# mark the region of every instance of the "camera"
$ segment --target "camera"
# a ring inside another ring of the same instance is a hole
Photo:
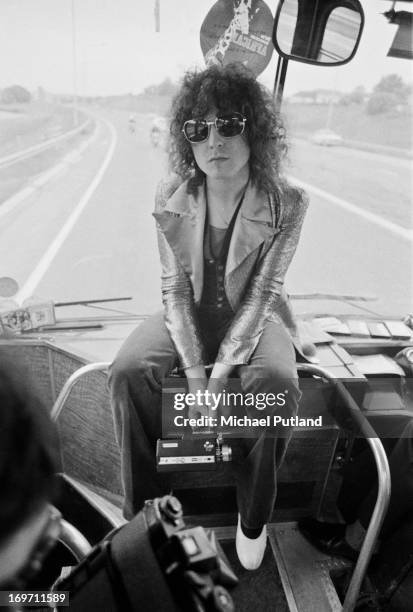
[[[183,610],[229,612],[234,610],[233,602],[225,587],[235,586],[238,581],[217,541],[214,533],[199,526],[193,527],[185,527],[182,516],[182,508],[178,499],[172,496],[166,496],[145,504],[144,511],[153,550],[176,598]]]
[[[219,463],[232,461],[232,450],[231,446],[223,441],[222,434],[212,435],[204,437],[199,437],[195,434],[189,438],[163,439],[157,439],[156,456],[157,472],[186,471],[196,470],[194,471],[214,470]]]
[[[55,583],[54,590],[69,592],[71,612],[82,612],[94,609],[104,612],[154,612],[158,610],[165,612],[234,612],[234,604],[227,589],[235,586],[238,582],[213,532],[200,526],[190,527],[185,526],[181,504],[176,497],[169,495],[146,502],[142,510],[128,523],[108,534],[68,576]]]

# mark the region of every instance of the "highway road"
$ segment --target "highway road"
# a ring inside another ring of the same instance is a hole
[[[98,127],[91,143],[82,153],[74,154],[51,180],[39,185],[32,193],[8,209],[0,204],[0,275],[14,276],[21,287],[20,298],[34,295],[61,301],[133,295],[133,300],[113,306],[138,314],[152,312],[160,307],[160,272],[152,210],[156,183],[166,172],[166,156],[150,144],[149,137],[150,117],[138,116],[136,134],[128,133],[128,112],[97,109]],[[411,169],[408,161],[339,147],[327,148],[293,139],[286,174],[301,181],[310,193],[311,203],[297,252],[287,278],[287,290],[293,293],[320,292],[376,294],[380,299],[369,307],[386,315],[405,315],[413,310],[413,268],[411,226]],[[297,308],[307,310],[310,305],[299,302]],[[332,304],[323,304],[323,310],[333,308]]]

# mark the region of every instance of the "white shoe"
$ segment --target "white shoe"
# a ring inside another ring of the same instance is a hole
[[[262,562],[266,548],[267,536],[267,529],[265,524],[261,533],[257,538],[253,539],[246,537],[242,531],[241,526],[240,515],[238,515],[238,523],[236,535],[236,549],[239,561],[244,568],[248,570],[255,570],[259,568]]]

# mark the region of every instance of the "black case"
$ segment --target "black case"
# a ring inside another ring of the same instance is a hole
[[[144,515],[140,512],[134,519],[112,534],[102,543],[95,547],[91,554],[64,579],[56,586],[56,590],[69,592],[70,607],[58,607],[60,611],[81,612],[99,610],[99,612],[158,612],[178,612],[167,583],[152,549]]]

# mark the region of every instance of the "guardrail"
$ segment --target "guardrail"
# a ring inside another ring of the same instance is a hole
[[[0,169],[1,169],[24,160],[40,153],[59,142],[70,138],[81,132],[92,120],[88,119],[79,126],[60,135],[33,146],[27,148],[4,157],[0,158]]]

